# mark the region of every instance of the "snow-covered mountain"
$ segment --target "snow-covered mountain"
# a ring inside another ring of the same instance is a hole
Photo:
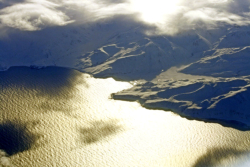
[[[101,23],[84,25],[73,25],[65,27],[53,27],[33,32],[21,31],[12,33],[5,37],[0,39],[0,66],[1,70],[5,70],[12,66],[30,66],[34,67],[49,66],[58,66],[74,68],[84,72],[89,73],[97,77],[113,77],[120,80],[130,81],[134,86],[128,90],[113,94],[113,98],[127,100],[136,100],[146,107],[151,108],[160,108],[166,110],[170,110],[188,118],[207,120],[213,121],[215,120],[219,121],[223,124],[230,124],[229,126],[239,126],[244,129],[250,127],[250,115],[249,111],[250,103],[250,31],[248,26],[233,26],[229,25],[210,29],[195,29],[191,31],[185,31],[174,36],[166,35],[151,36],[144,33],[147,27],[137,23],[131,24],[126,24],[126,19],[118,18]]]

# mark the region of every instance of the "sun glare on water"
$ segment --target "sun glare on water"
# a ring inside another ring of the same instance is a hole
[[[134,10],[139,13],[142,20],[149,23],[161,23],[167,15],[171,15],[172,14],[180,7],[179,4],[181,0],[174,0],[176,1],[168,0],[131,0],[132,8]]]

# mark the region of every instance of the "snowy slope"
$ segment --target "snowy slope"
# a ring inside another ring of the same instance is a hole
[[[230,122],[232,123],[227,126],[232,126],[241,129],[248,129],[250,116],[249,110],[250,106],[250,76],[235,78],[234,77],[228,78],[218,78],[203,76],[190,75],[179,73],[175,67],[162,74],[152,81],[142,82],[137,84],[132,88],[112,95],[116,99],[137,101],[147,108],[155,108],[159,109],[170,110],[181,115],[182,116],[194,119],[210,120],[215,120],[219,121],[223,124]]]
[[[106,22],[102,24],[99,23],[86,25],[73,25],[58,27],[52,27],[44,29],[40,31],[16,31],[3,38],[0,39],[0,68],[5,69],[11,66],[25,65],[30,66],[28,65],[44,66],[53,65],[69,67],[73,67],[76,62],[78,56],[80,56],[88,52],[90,52],[106,44],[109,39],[115,36],[121,32],[126,31],[139,25],[134,24],[125,24],[126,26],[120,24],[121,22],[126,23],[126,18],[119,18],[112,20],[112,23]]]
[[[221,77],[242,76],[250,75],[250,71],[249,67],[250,63],[250,46],[244,46],[246,47],[232,48],[228,48],[218,49],[214,50],[214,53],[210,56],[206,56],[198,61],[187,66],[181,71],[189,74],[200,75],[218,76]]]
[[[110,39],[108,44],[96,49],[77,58],[79,63],[74,66],[82,71],[90,73],[98,77],[115,77],[119,79],[133,80],[142,79],[151,80],[157,75],[173,66],[177,66],[190,63],[198,59],[202,56],[204,51],[211,49],[213,46],[213,41],[219,40],[220,36],[216,35],[212,36],[210,32],[206,32],[204,36],[200,35],[200,32],[194,31],[181,34],[175,37],[167,36],[147,36],[136,29],[118,35]],[[212,31],[222,31],[218,29]]]
[[[73,25],[65,27],[47,28],[41,31],[29,32],[22,31],[11,34],[4,38],[0,39],[0,66],[1,70],[5,70],[11,66],[30,66],[34,67],[49,66],[58,66],[74,68],[84,72],[90,73],[96,77],[113,77],[117,79],[130,81],[135,85],[131,89],[123,91],[113,95],[113,98],[127,100],[138,100],[143,106],[151,108],[159,108],[173,111],[188,118],[208,120],[219,120],[225,122],[231,121],[242,127],[246,128],[250,127],[250,115],[248,111],[250,103],[250,72],[249,68],[250,62],[250,38],[249,27],[224,26],[224,28],[202,29],[197,29],[180,33],[174,36],[149,36],[144,33],[147,27],[136,23],[132,24],[126,24],[126,19],[118,18],[101,23],[85,25]]]

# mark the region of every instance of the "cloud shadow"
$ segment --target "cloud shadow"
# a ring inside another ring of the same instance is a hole
[[[78,78],[82,75],[82,73],[71,69],[59,67],[55,67],[49,66],[51,67],[46,67],[41,69],[37,69],[33,67],[12,67],[6,71],[0,71],[0,85],[1,85],[3,89],[10,87],[14,87],[18,88],[23,87],[29,89],[34,89],[38,91],[36,95],[43,96],[47,96],[52,98],[55,97],[60,96],[61,93],[66,93],[64,92],[70,93],[74,86],[80,82],[82,84],[87,85],[85,81]],[[66,97],[70,97],[68,96],[63,96]]]
[[[90,127],[86,127],[82,128],[82,126],[79,130],[80,136],[80,143],[89,144],[91,144],[99,141],[102,140],[107,137],[115,134],[121,131],[122,130],[122,126],[118,124],[117,120],[112,120],[107,122],[99,121],[94,121]]]
[[[0,150],[4,150],[10,156],[18,153],[21,152],[34,148],[35,144],[36,146],[36,142],[40,137],[42,135],[33,133],[28,129],[29,124],[32,124],[33,127],[38,122],[26,123],[22,123],[19,121],[14,120],[14,121],[7,120],[7,121],[0,123]]]
[[[236,157],[242,156],[248,153],[248,151],[235,149],[236,148],[225,148],[215,147],[217,148],[212,148],[208,149],[206,153],[197,159],[193,166],[194,167],[203,167],[216,166],[220,165],[223,161],[224,160],[231,158]]]
[[[60,111],[64,111],[67,107],[67,112],[70,111],[70,106],[67,101],[73,97],[76,89],[75,90],[75,86],[79,84],[89,87],[85,80],[81,72],[72,69],[57,67],[48,67],[40,69],[33,68],[27,67],[12,67],[6,71],[0,72],[0,91],[3,95],[7,89],[11,89],[12,91],[19,92],[23,93],[14,93],[11,98],[21,99],[24,91],[24,94],[28,89],[28,93],[32,96],[36,96],[34,98],[40,97],[44,100],[41,100],[33,107],[39,110],[49,111],[51,110]],[[7,91],[5,96],[0,96],[0,100],[2,98],[9,98]],[[63,105],[57,105],[61,103]],[[6,99],[1,100],[6,101]],[[12,97],[15,95],[16,97]]]

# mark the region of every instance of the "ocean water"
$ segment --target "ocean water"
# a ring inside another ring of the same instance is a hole
[[[98,79],[71,69],[56,67],[49,67],[39,70],[26,67],[12,67],[8,71],[0,72],[0,143],[1,163],[11,166],[39,167],[43,166],[92,167],[187,167],[210,166],[247,166],[250,158],[250,131],[241,131],[214,123],[205,123],[201,121],[188,120],[173,113],[159,110],[149,110],[141,107],[138,103],[114,100],[110,98],[110,94],[131,87],[130,83],[116,81],[112,78],[104,79]]]

